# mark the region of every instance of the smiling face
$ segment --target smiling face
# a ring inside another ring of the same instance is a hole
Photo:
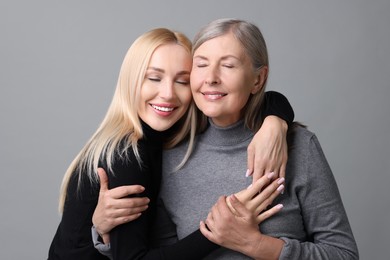
[[[221,126],[227,126],[233,124],[242,118],[242,113],[251,93],[255,93],[261,89],[261,84],[259,84],[259,75],[253,68],[250,58],[248,57],[239,41],[230,33],[211,39],[205,42],[196,49],[194,53],[193,64],[191,75],[191,88],[195,102],[199,109],[207,116],[211,118],[214,124]]]
[[[172,43],[159,46],[154,52],[149,63],[141,89],[140,96],[140,103],[138,109],[138,114],[141,119],[153,129],[159,131],[163,131],[168,129],[172,126],[184,115],[188,108],[191,101],[190,76],[192,61],[191,54],[183,47],[177,44]]]

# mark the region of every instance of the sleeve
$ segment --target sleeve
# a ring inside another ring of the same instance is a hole
[[[124,185],[139,184],[145,186],[145,192],[140,196],[148,196],[151,200],[149,208],[137,219],[128,223],[115,227],[110,233],[110,241],[111,251],[113,259],[119,259],[123,260],[128,259],[201,259],[212,251],[217,246],[209,241],[198,231],[170,246],[155,248],[151,248],[151,241],[150,237],[152,221],[155,216],[156,198],[153,193],[158,187],[154,184],[155,178],[150,170],[154,166],[149,166],[143,162],[141,168],[133,153],[128,160],[116,160],[113,170],[114,174],[108,173],[110,189],[112,188]]]
[[[92,215],[95,208],[98,194],[98,187],[89,181],[89,177],[83,176],[80,186],[78,190],[78,175],[74,174],[71,177],[68,185],[67,194],[64,210],[61,221],[49,249],[48,258],[49,260],[56,259],[82,259],[89,260],[108,259],[99,253],[93,246],[90,229],[92,225]]]
[[[269,115],[273,115],[278,117],[286,121],[290,126],[294,119],[294,111],[287,98],[282,94],[278,92],[274,91],[266,91],[265,94],[264,100],[261,111],[262,111],[261,116],[263,119]]]
[[[313,135],[309,143],[309,150],[307,154],[308,170],[308,174],[304,190],[299,196],[301,210],[304,224],[307,234],[307,241],[303,242],[285,237],[280,237],[286,242],[279,259],[354,259],[359,259],[357,246],[347,217],[335,179],[324,155],[321,147],[315,135]]]
[[[111,251],[111,248],[110,243],[106,244],[103,243],[95,227],[93,225],[91,229],[92,239],[93,243],[95,248],[103,255],[108,257],[108,258],[112,260],[113,258]]]

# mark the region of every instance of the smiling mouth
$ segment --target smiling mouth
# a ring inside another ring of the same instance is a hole
[[[204,92],[204,93],[202,92],[203,95],[207,98],[211,100],[216,100],[221,98],[227,95],[228,94],[222,93],[210,93]]]
[[[174,110],[176,108],[172,107],[163,107],[151,104],[151,106],[155,109],[159,111],[166,112],[170,112]]]

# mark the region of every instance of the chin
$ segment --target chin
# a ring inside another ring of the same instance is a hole
[[[158,131],[160,132],[165,131],[172,127],[173,124],[166,124],[160,123],[157,121],[156,120],[153,124],[149,124],[149,125],[153,130]]]

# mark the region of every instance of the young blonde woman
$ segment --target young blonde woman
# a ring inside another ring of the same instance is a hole
[[[191,141],[185,153],[180,155],[181,161],[178,165],[186,161],[190,154],[195,133],[198,125],[190,89],[190,73],[192,68],[191,43],[183,34],[160,28],[148,32],[138,38],[131,46],[124,59],[112,102],[101,125],[70,165],[63,179],[60,201],[60,207],[62,218],[49,250],[49,259],[107,259],[94,248],[91,239],[92,216],[98,200],[99,186],[97,171],[99,166],[107,170],[110,188],[126,185],[133,185],[131,193],[141,198],[134,198],[141,211],[145,210],[137,220],[113,229],[110,235],[114,259],[181,259],[188,257],[200,258],[210,252],[212,247],[193,249],[191,245],[200,239],[206,240],[199,231],[180,242],[168,247],[152,249],[149,237],[151,222],[155,219],[156,199],[160,188],[162,152],[163,144],[168,148],[172,148],[186,138]],[[268,189],[267,196],[272,198],[277,195],[277,184],[273,183],[275,188]],[[129,242],[132,247],[124,247]],[[150,201],[147,211],[145,205]]]
[[[163,175],[160,196],[167,213],[159,218],[159,223],[170,223],[163,216],[170,217],[174,224],[160,228],[158,236],[162,244],[172,243],[175,233],[180,241],[199,227],[203,235],[222,247],[214,251],[204,259],[330,259],[358,259],[358,251],[346,213],[333,175],[315,135],[299,125],[292,125],[289,136],[289,157],[286,172],[286,188],[283,194],[278,196],[271,205],[283,205],[283,210],[267,219],[258,216],[258,211],[252,206],[250,188],[229,197],[219,195],[235,194],[253,181],[241,175],[246,166],[246,148],[253,135],[261,125],[256,119],[264,93],[268,72],[268,56],[265,42],[258,27],[245,21],[232,19],[220,19],[212,22],[202,29],[195,38],[193,49],[193,66],[191,74],[191,86],[193,97],[197,106],[208,118],[209,127],[196,140],[195,148],[185,165],[175,173],[175,167],[180,161],[177,156],[186,150],[187,145],[183,144],[164,152],[163,162]],[[97,215],[101,216],[105,215],[105,219],[95,219],[96,228],[108,228],[106,223],[113,223],[115,218],[109,216],[110,207],[103,207]]]

